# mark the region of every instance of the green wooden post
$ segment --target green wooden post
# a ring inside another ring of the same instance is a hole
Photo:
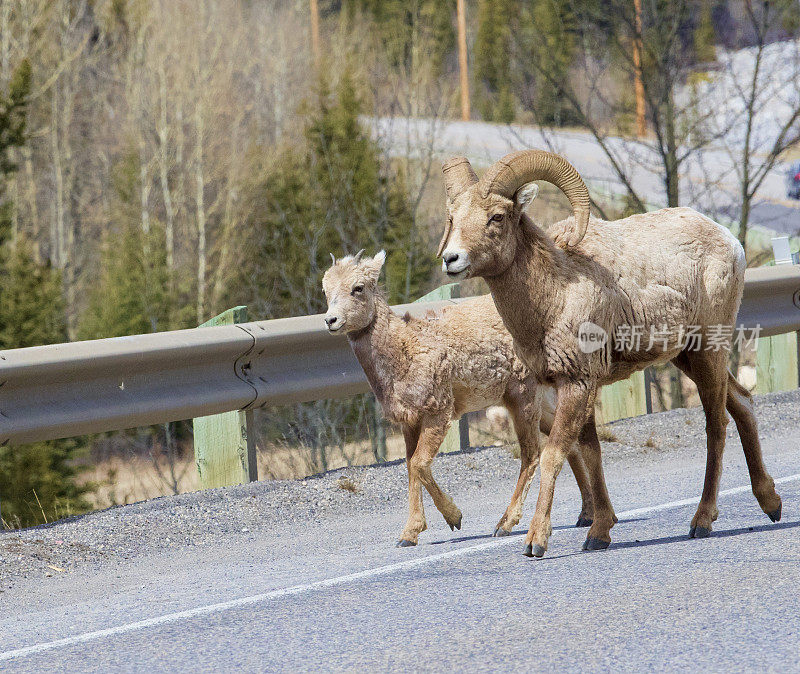
[[[202,488],[209,488],[235,485],[258,480],[252,409],[247,411],[235,411],[197,418],[193,420],[195,458]],[[199,327],[209,327],[242,323],[247,321],[247,307],[237,306],[209,320]]]
[[[756,383],[756,393],[764,393],[795,390],[798,386],[798,343],[797,333],[792,332],[771,337],[762,337],[758,339],[757,352]]]
[[[642,415],[647,413],[646,377],[643,370],[635,373],[628,379],[601,388],[596,414],[598,423],[602,425],[619,419]]]
[[[467,415],[462,415],[457,424],[451,423],[450,427],[440,448],[440,452],[449,453],[470,448],[469,433],[469,426]],[[418,299],[414,302],[429,302],[460,297],[460,283],[453,283],[440,286],[429,293]]]

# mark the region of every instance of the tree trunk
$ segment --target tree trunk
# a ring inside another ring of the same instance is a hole
[[[166,76],[162,62],[158,68],[160,101],[160,119],[158,131],[159,144],[160,148],[159,159],[160,179],[164,202],[166,219],[165,230],[166,261],[171,283],[174,266],[174,210],[169,183],[168,148],[167,105],[167,97]]]
[[[197,244],[197,319],[198,324],[204,322],[205,306],[206,251],[206,215],[204,199],[204,176],[203,153],[204,134],[202,106],[199,96],[195,106],[196,147],[195,152],[195,173],[196,191],[195,195],[196,205],[197,231],[198,235]]]
[[[670,87],[663,110],[663,120],[665,131],[666,148],[665,165],[665,180],[668,204],[669,207],[675,207],[679,206],[679,178],[677,152],[675,130],[675,109],[673,95]]]

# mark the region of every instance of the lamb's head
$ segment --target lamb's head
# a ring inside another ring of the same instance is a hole
[[[333,333],[341,332],[350,333],[362,330],[371,324],[375,315],[379,275],[385,260],[385,251],[382,250],[372,258],[363,258],[363,250],[353,256],[347,256],[337,261],[331,253],[333,264],[325,273],[322,282],[328,305],[325,321],[329,331]]]
[[[479,181],[466,157],[454,157],[443,165],[447,195],[448,223],[437,254],[443,259],[443,270],[451,277],[493,276],[504,272],[514,259],[519,239],[520,223],[524,211],[538,193],[537,179],[550,182],[562,190],[569,200],[575,213],[575,226],[564,243],[569,246],[577,246],[585,234],[588,225],[590,200],[588,192],[579,174],[567,161],[555,154],[539,150],[526,150],[509,154],[491,166]]]

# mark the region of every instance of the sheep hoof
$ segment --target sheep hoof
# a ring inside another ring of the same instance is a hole
[[[690,528],[689,537],[692,538],[706,538],[710,536],[711,530],[712,529],[701,526],[693,526]]]
[[[582,550],[587,551],[606,550],[609,546],[611,541],[605,541],[601,539],[589,537],[585,541],[582,547]]]
[[[402,539],[397,542],[396,547],[399,548],[415,546],[417,545],[417,543],[406,539]]]
[[[781,517],[782,509],[782,503],[777,509],[771,512],[767,513],[768,516],[772,522],[776,522],[780,521]]]
[[[588,527],[592,525],[593,519],[590,518],[583,515],[580,515],[577,522],[575,526],[580,528],[581,527]]]
[[[457,522],[453,523],[448,522],[448,523],[450,527],[451,531],[457,530],[461,530],[462,520],[462,516],[460,515]]]
[[[493,537],[503,537],[508,536],[512,533],[500,527],[497,527],[493,533]]]
[[[536,544],[535,546],[532,544],[528,544],[524,550],[523,554],[528,557],[537,558],[542,558],[546,551],[544,547],[540,545]]]

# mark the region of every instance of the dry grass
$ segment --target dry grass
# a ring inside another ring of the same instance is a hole
[[[82,475],[82,480],[98,485],[97,489],[86,497],[94,510],[146,500],[170,494],[198,491],[201,487],[193,456],[188,456],[176,459],[172,465],[164,458],[157,460],[137,455],[125,457],[117,456],[95,464]],[[349,443],[343,448],[329,448],[326,454],[326,465],[320,466],[314,451],[307,447],[271,446],[259,450],[257,457],[259,479],[295,479],[348,466],[369,465],[375,461],[368,441],[356,443]],[[387,437],[387,461],[405,457],[405,446],[401,435],[394,434]],[[344,489],[350,491],[347,486],[339,485]]]
[[[87,497],[93,508],[98,509],[145,500],[169,494],[195,491],[200,488],[199,477],[192,457],[179,458],[171,468],[165,459],[157,462],[146,457],[134,455],[127,457],[116,456],[94,465],[82,475],[82,479],[99,485],[96,491]],[[174,474],[174,479],[168,477]]]
[[[643,445],[644,447],[653,448],[657,448],[658,446],[654,436],[650,435]]]
[[[356,482],[350,477],[343,476],[337,481],[337,485],[339,489],[353,493],[359,493],[360,489]]]
[[[601,425],[597,427],[597,433],[598,437],[601,441],[612,442],[618,442],[618,437],[610,427],[606,425]]]

